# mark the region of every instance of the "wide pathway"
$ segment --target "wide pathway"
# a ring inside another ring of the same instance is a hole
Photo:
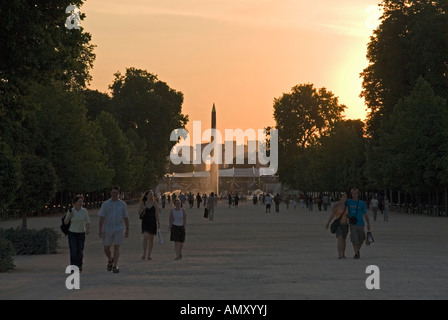
[[[171,300],[236,300],[369,299],[448,299],[448,218],[391,213],[388,223],[380,220],[371,224],[376,243],[362,247],[360,260],[354,260],[352,245],[347,243],[347,259],[337,260],[336,238],[325,228],[330,212],[309,211],[305,209],[289,210],[283,205],[279,213],[266,214],[261,205],[244,204],[235,209],[222,205],[216,209],[214,223],[203,218],[203,209],[187,209],[188,215],[187,236],[182,260],[175,261],[174,246],[169,240],[167,208],[161,215],[164,244],[155,242],[151,261],[141,261],[142,252],[140,221],[137,217],[137,206],[129,206],[130,222],[130,236],[122,247],[119,267],[122,272],[115,274],[106,271],[106,262],[101,241],[98,237],[98,223],[97,210],[90,210],[92,222],[91,234],[87,236],[85,248],[84,270],[80,277],[80,290],[68,290],[65,285],[68,275],[65,270],[69,263],[69,251],[66,237],[61,238],[57,255],[14,256],[15,270],[0,274],[0,299],[130,299]],[[59,231],[60,218],[56,217],[29,218],[29,228],[53,227]],[[380,289],[367,289],[365,280],[376,275]],[[0,228],[18,227],[22,221],[1,221]],[[371,265],[379,267],[374,274],[366,273],[366,269]]]

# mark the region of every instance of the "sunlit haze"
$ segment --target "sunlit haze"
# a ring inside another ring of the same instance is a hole
[[[188,130],[194,121],[201,121],[204,130],[210,126],[210,113],[214,102],[217,110],[217,128],[222,131],[227,128],[256,129],[275,125],[273,114],[274,99],[291,90],[294,85],[312,82],[316,88],[325,87],[339,97],[339,102],[347,106],[346,119],[365,119],[366,114],[364,102],[359,96],[362,82],[358,75],[367,66],[366,51],[370,35],[378,22],[379,12],[376,0],[318,0],[314,1],[292,0],[136,0],[123,1],[113,0],[87,0],[80,10],[86,17],[81,26],[91,33],[96,55],[90,88],[109,93],[108,87],[113,81],[115,72],[125,73],[125,67],[141,68],[156,75],[174,89],[184,94],[183,114],[189,114]]]

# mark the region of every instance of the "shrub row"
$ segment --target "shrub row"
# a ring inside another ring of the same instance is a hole
[[[15,254],[20,255],[47,254],[52,253],[56,253],[56,251],[60,234],[52,228],[44,228],[40,230],[30,229],[23,230],[19,227],[15,229],[12,228],[8,229],[0,229],[0,236],[10,241],[15,249]]]
[[[15,255],[15,251],[14,247],[10,241],[4,238],[0,237],[0,272],[4,272],[13,269],[15,266],[13,262],[13,256]]]

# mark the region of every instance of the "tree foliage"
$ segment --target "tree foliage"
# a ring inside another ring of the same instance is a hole
[[[0,93],[0,143],[1,193],[0,208],[11,207],[29,211],[41,209],[56,192],[87,192],[100,191],[114,183],[120,185],[125,191],[140,191],[155,183],[164,172],[167,157],[172,143],[169,139],[171,130],[184,127],[188,117],[181,114],[183,95],[144,70],[129,68],[124,76],[117,74],[112,86],[112,97],[96,90],[85,89],[91,79],[90,73],[95,57],[90,34],[83,29],[68,29],[65,25],[67,17],[66,9],[70,4],[82,9],[83,0],[57,0],[51,1],[19,0],[11,2],[0,2]],[[80,16],[81,22],[85,17],[81,10]]]
[[[369,138],[366,145],[366,156],[365,175],[369,186],[373,188],[387,188],[403,190],[416,195],[434,190],[447,184],[448,179],[446,127],[448,123],[446,102],[448,98],[448,2],[444,0],[384,0],[381,5],[383,9],[380,26],[374,32],[369,43],[367,57],[370,63],[361,74],[363,78],[363,90],[361,94],[364,98],[369,111],[367,119]]]
[[[18,171],[18,164],[16,159],[13,155],[11,150],[6,143],[0,142],[0,203],[0,209],[6,208],[14,199],[18,186],[19,182]]]
[[[369,43],[367,57],[370,63],[361,74],[363,81],[363,90],[361,94],[364,99],[369,110],[368,121],[368,129],[370,134],[374,136],[379,127],[382,118],[389,115],[400,99],[410,94],[420,76],[430,83],[436,94],[448,99],[448,25],[447,2],[439,0],[384,0],[381,5],[383,9],[380,26],[374,32]]]
[[[11,157],[16,160],[19,191],[11,201],[11,206],[25,210],[35,210],[48,201],[48,197],[58,188],[57,184],[75,180],[78,176],[74,174],[60,174],[67,168],[72,169],[71,163],[66,161],[67,167],[62,166],[61,158],[68,155],[56,153],[72,142],[72,135],[68,135],[67,144],[63,138],[66,133],[60,126],[67,125],[67,115],[62,107],[73,99],[68,93],[83,89],[91,78],[89,72],[95,57],[90,35],[81,28],[69,30],[64,26],[68,15],[65,11],[68,5],[82,6],[83,1],[77,0],[34,1],[20,0],[17,1],[2,1],[0,5],[0,19],[2,23],[0,29],[0,133],[2,142],[8,146],[12,153]],[[55,114],[51,115],[46,107],[60,107]],[[10,175],[10,182],[14,182],[13,175]],[[83,20],[85,16],[81,14],[79,19]],[[11,191],[17,190],[11,184]],[[23,195],[32,197],[27,200]],[[54,101],[58,106],[53,106]]]
[[[98,129],[94,124],[89,122],[86,117],[86,109],[78,92],[68,91],[59,83],[52,83],[51,87],[38,85],[33,92],[32,98],[38,106],[37,110],[29,113],[27,123],[36,122],[34,130],[30,131],[30,140],[34,140],[34,148],[33,153],[51,161],[57,173],[59,182],[57,190],[62,191],[76,192],[101,190],[110,186],[112,174],[111,170],[107,166],[107,157],[102,151],[105,145],[105,139]]]
[[[301,154],[306,147],[315,143],[316,139],[325,135],[334,125],[338,121],[342,119],[342,113],[346,107],[338,103],[338,98],[330,91],[325,88],[316,89],[312,84],[302,84],[292,88],[290,93],[285,93],[281,97],[274,100],[274,117],[277,123],[276,128],[278,129],[279,163],[279,171],[281,180],[291,185],[295,184],[290,173],[293,168],[293,163]]]
[[[22,230],[27,228],[27,218],[26,213],[36,210],[40,210],[52,200],[55,195],[58,178],[54,169],[50,161],[35,155],[28,154],[21,156],[20,160],[21,184],[18,190],[15,204],[17,208],[21,209],[23,213],[23,217]]]
[[[184,128],[188,120],[188,116],[182,115],[183,94],[171,88],[164,82],[158,80],[157,76],[150,73],[148,71],[134,68],[127,68],[124,76],[119,71],[115,75],[115,80],[110,86],[112,97],[113,112],[123,131],[134,130],[146,143],[145,149],[139,150],[146,158],[145,168],[142,172],[148,184],[155,183],[156,179],[162,177],[166,172],[168,155],[175,142],[171,142],[169,138],[173,129]]]
[[[132,179],[133,178],[132,169],[130,158],[130,148],[127,140],[123,132],[120,128],[116,119],[110,114],[103,111],[96,119],[96,123],[101,129],[101,134],[106,138],[105,150],[108,160],[108,166],[113,170],[114,174],[112,180],[112,184],[118,185],[125,190],[133,190]]]
[[[36,0],[19,0],[15,1],[2,1],[0,7],[0,20],[3,24],[0,28],[0,132],[16,121],[21,121],[28,110],[33,106],[26,104],[23,98],[27,95],[30,87],[37,83],[43,84],[54,80],[61,81],[69,88],[84,88],[91,78],[89,72],[95,58],[93,51],[94,46],[90,43],[91,35],[82,28],[69,30],[65,26],[65,22],[68,15],[65,11],[67,6],[74,5],[81,7],[84,1],[80,0],[57,0],[44,2]],[[86,15],[80,14],[80,20],[84,19]]]
[[[370,150],[371,158],[380,160],[376,162],[371,161],[368,165],[368,176],[374,178],[372,182],[376,184],[381,183],[384,187],[393,188],[401,188],[408,192],[420,192],[431,190],[445,182],[447,169],[446,163],[448,144],[448,112],[446,99],[436,95],[429,82],[420,77],[410,95],[399,100],[391,115],[382,122],[378,135],[379,143]]]
[[[363,169],[365,164],[365,149],[364,126],[363,122],[359,120],[339,120],[327,134],[318,138],[314,144],[305,149],[303,153],[295,160],[292,169],[294,185],[291,186],[301,190],[320,191],[338,191],[347,190],[354,186],[362,189],[365,185]]]

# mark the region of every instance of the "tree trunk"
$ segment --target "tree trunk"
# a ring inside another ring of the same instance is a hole
[[[22,212],[22,231],[25,231],[27,228],[27,212],[23,211],[25,212]]]

